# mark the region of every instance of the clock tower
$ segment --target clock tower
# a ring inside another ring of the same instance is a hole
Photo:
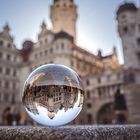
[[[74,37],[74,40],[76,40],[76,29],[77,13],[77,7],[74,2],[73,0],[53,0],[53,4],[51,6],[51,18],[53,29],[53,31],[57,33],[58,32],[63,31]]]

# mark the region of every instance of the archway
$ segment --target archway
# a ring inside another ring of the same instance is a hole
[[[104,104],[99,110],[97,114],[96,121],[97,119],[97,124],[112,124],[115,119],[115,114],[114,109],[112,101],[111,103]]]

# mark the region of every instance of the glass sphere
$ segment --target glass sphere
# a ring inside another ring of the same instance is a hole
[[[25,109],[31,118],[40,124],[50,126],[56,126],[63,125],[70,122],[76,118],[76,117],[80,112],[81,111],[84,99],[84,92],[82,83],[76,72],[69,68],[63,65],[53,64],[47,64],[42,66],[41,66],[34,70],[29,76],[25,82],[23,92],[22,99]]]

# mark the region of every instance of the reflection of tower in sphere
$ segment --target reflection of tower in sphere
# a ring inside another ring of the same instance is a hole
[[[81,81],[76,73],[71,69],[65,66],[61,65],[52,64],[48,64],[40,67],[33,71],[29,76],[25,82],[24,89],[22,97],[22,101],[26,110],[30,117],[39,123],[44,125],[53,126],[57,126],[62,125],[68,123],[74,119],[76,118],[76,117],[79,113],[81,111],[84,99],[84,94],[83,87]]]

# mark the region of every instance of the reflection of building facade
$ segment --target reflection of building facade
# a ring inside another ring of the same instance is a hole
[[[38,110],[38,106],[44,107],[44,108],[48,110],[50,117],[52,112],[52,114],[54,114],[53,118],[54,116],[55,118],[55,113],[56,115],[58,111],[64,109],[65,113],[68,109],[75,107],[74,106],[78,99],[78,95],[80,97],[80,101],[78,107],[83,104],[83,91],[74,87],[64,86],[66,85],[61,86],[55,85],[47,85],[49,86],[43,85],[45,86],[41,85],[43,86],[35,86],[28,88],[29,86],[26,88],[22,101],[23,99],[23,102],[28,111],[34,113],[32,114],[37,115],[39,114]]]
[[[51,63],[62,64],[72,68],[79,74],[83,81],[85,88],[86,92],[84,109],[78,117],[73,123],[80,124],[90,124],[99,122],[97,118],[101,118],[100,113],[103,108],[108,104],[112,103],[114,94],[117,88],[121,88],[126,94],[127,99],[128,103],[129,113],[129,122],[135,122],[139,123],[140,118],[139,109],[139,101],[140,95],[138,90],[140,81],[140,67],[139,62],[140,58],[139,51],[140,42],[139,21],[139,8],[132,4],[125,4],[120,6],[117,13],[118,26],[119,34],[122,40],[124,56],[124,66],[120,65],[117,59],[117,53],[114,47],[111,55],[103,56],[101,51],[98,52],[98,55],[95,55],[82,48],[78,47],[75,42],[76,40],[76,30],[77,10],[77,6],[75,5],[73,0],[54,0],[51,9],[51,17],[53,28],[52,30],[49,30],[45,22],[42,22],[40,32],[37,40],[35,44],[31,41],[25,41],[21,53],[22,57],[19,57],[16,50],[12,50],[4,48],[1,52],[6,54],[9,50],[10,54],[16,54],[17,58],[15,62],[13,55],[11,59],[13,66],[11,69],[14,68],[20,72],[20,89],[22,89],[25,80],[30,72],[39,66],[45,64]],[[69,94],[65,96],[64,88],[60,89],[54,87],[51,92],[55,92],[55,97],[47,96],[44,97],[45,93],[48,93],[48,89],[45,87],[38,87],[37,90],[38,95],[35,95],[35,101],[41,106],[48,106],[49,112],[58,112],[57,108],[64,107],[60,104],[65,103],[65,110],[73,105],[74,100],[68,101],[64,99],[73,99],[73,95]],[[39,114],[34,103],[30,104],[30,101],[34,99],[28,95],[28,98],[26,102],[26,107],[36,114]],[[2,35],[3,33],[0,36],[2,36],[1,40],[0,45],[7,47],[1,42],[7,43],[7,37]],[[2,101],[6,101],[2,96],[5,95],[7,98],[6,90],[7,92],[7,86],[6,86],[0,97]],[[19,79],[15,76],[10,78],[12,83],[13,81],[17,83],[16,87],[19,87],[17,82]],[[17,64],[19,62],[23,65],[18,69]],[[36,89],[34,85],[34,89],[31,90],[34,95]],[[52,119],[55,115],[50,113],[49,115]],[[4,62],[2,64],[3,68],[7,67],[7,63],[5,67]],[[4,78],[1,79],[5,79],[7,77],[1,74]],[[17,90],[12,92],[18,94]],[[21,58],[23,59],[22,63],[20,61]],[[13,40],[11,43],[13,44]],[[77,89],[70,89],[75,90]],[[75,92],[77,91],[70,91]],[[0,70],[1,73],[1,67]],[[9,100],[7,102],[11,101]]]

